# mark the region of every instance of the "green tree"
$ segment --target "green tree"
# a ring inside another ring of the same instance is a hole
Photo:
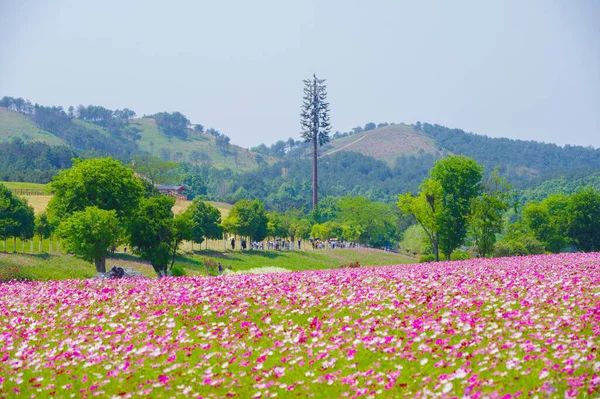
[[[318,146],[321,146],[330,141],[329,135],[331,127],[329,121],[329,105],[326,101],[327,94],[325,80],[319,79],[313,74],[313,78],[304,80],[304,94],[301,115],[302,136],[306,142],[312,142],[313,148],[313,209],[318,208],[318,197],[317,188],[318,175],[317,168]]]
[[[288,230],[284,221],[277,212],[271,212],[267,214],[268,221],[267,224],[267,235],[271,237],[279,237],[284,238],[288,236]]]
[[[147,154],[133,155],[132,158],[131,165],[133,170],[148,179],[154,184],[163,184],[172,182],[177,179],[176,174],[177,162],[164,161],[157,157]]]
[[[89,262],[94,262],[97,272],[106,272],[106,258],[109,248],[115,245],[121,236],[121,230],[119,221],[115,210],[104,210],[92,205],[83,211],[74,212],[69,218],[63,220],[59,226],[58,231],[59,236],[63,239],[62,243],[66,250]]]
[[[206,183],[199,173],[189,173],[184,177],[183,183],[186,188],[186,192],[188,199],[193,199],[200,196],[205,196],[207,193],[207,187]]]
[[[442,198],[442,188],[439,181],[431,179],[427,179],[421,184],[419,194],[416,198],[412,193],[402,194],[399,197],[398,206],[404,213],[413,215],[425,233],[432,246],[435,258],[435,261],[439,261],[439,234],[441,227],[441,214],[443,209]]]
[[[332,238],[338,238],[342,236],[343,232],[343,227],[338,222],[332,221],[328,221],[322,224],[316,224],[312,226],[311,232],[311,236],[316,239],[323,240],[329,240]]]
[[[585,252],[600,251],[600,193],[591,188],[587,188],[572,195],[568,206],[569,222],[568,234],[573,240],[579,249]]]
[[[244,237],[249,237],[253,241],[262,241],[267,235],[267,230],[268,218],[264,208],[264,204],[258,200],[239,200],[233,207],[223,223],[225,230],[231,233]]]
[[[209,204],[198,199],[194,199],[185,212],[189,214],[192,229],[191,238],[194,242],[201,243],[206,239],[223,239],[223,228],[221,225],[221,213],[217,208]]]
[[[492,254],[496,240],[496,235],[502,232],[504,224],[503,218],[503,214],[509,209],[512,196],[510,184],[503,178],[499,177],[496,170],[489,181],[485,186],[482,194],[471,201],[471,211],[468,217],[471,234],[473,238],[478,252],[481,257],[486,257]]]
[[[135,253],[139,254],[142,258],[150,262],[159,277],[163,277],[168,275],[169,262],[172,257],[173,246],[177,239],[177,232],[174,225],[174,216],[172,210],[175,200],[173,197],[159,196],[145,199],[142,200],[139,207],[133,216],[131,222],[128,226],[128,231],[129,241]]]
[[[374,247],[381,247],[393,245],[397,241],[396,218],[397,216],[392,210],[391,206],[381,203],[369,201],[366,197],[358,196],[344,196],[337,202],[340,210],[339,217],[341,223],[350,225],[359,235],[359,240]]]
[[[442,206],[439,219],[440,226],[439,233],[439,239],[440,249],[446,254],[447,260],[450,260],[451,253],[463,243],[468,231],[468,217],[471,210],[471,203],[481,192],[481,181],[483,173],[483,167],[477,163],[474,159],[463,156],[450,156],[436,162],[430,173],[431,178],[439,182],[442,196],[441,200]]]
[[[51,223],[47,215],[47,212],[44,212],[35,217],[35,233],[39,239],[39,251],[42,252],[43,250],[43,239],[46,239],[50,237],[55,228],[55,225]]]
[[[546,250],[554,253],[558,253],[569,244],[568,229],[568,214],[567,210],[569,203],[569,197],[562,194],[557,194],[549,197],[541,202],[533,201],[525,205],[522,212],[522,223],[535,237],[539,241],[543,244]]]
[[[13,237],[13,252],[16,252],[16,241],[18,237],[23,240],[27,240],[32,238],[34,234],[34,209],[28,204],[27,200],[14,195],[2,185],[0,185],[0,235],[4,241],[4,250],[6,250],[6,238]]]
[[[48,213],[51,218],[61,220],[78,211],[82,211],[89,206],[95,206],[104,210],[115,210],[117,217],[122,221],[133,213],[144,193],[144,187],[140,179],[134,176],[133,171],[123,166],[120,161],[109,158],[102,158],[83,160],[75,159],[72,169],[60,171],[50,184],[50,188],[54,195],[48,206]]]
[[[309,238],[310,234],[311,228],[309,221],[305,219],[301,219],[294,215],[285,215],[280,218],[285,232],[286,233],[279,236],[290,237],[291,243],[291,248],[294,249],[296,244],[296,239],[305,239]]]
[[[15,223],[13,214],[14,210],[15,203],[13,195],[11,191],[7,188],[4,185],[0,184],[0,236],[4,243],[4,251],[6,251],[6,241],[8,237],[10,237],[11,232]]]

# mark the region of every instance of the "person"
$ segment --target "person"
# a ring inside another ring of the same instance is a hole
[[[242,238],[241,245],[242,250],[245,250],[247,245],[246,241],[247,240],[243,239]]]
[[[232,238],[231,241],[231,249],[234,250],[235,248],[235,238]]]
[[[219,261],[218,266],[218,275],[222,275],[223,273],[223,267]]]
[[[298,240],[298,248],[300,251],[301,247],[301,240]]]

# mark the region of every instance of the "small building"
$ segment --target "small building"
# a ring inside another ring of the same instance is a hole
[[[176,197],[179,200],[183,200],[187,199],[185,195],[182,193],[186,190],[185,186],[168,186],[158,185],[156,186],[160,193],[164,195]]]

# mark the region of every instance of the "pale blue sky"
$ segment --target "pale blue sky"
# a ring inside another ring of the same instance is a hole
[[[303,80],[316,72],[320,78],[327,78],[333,130],[345,131],[368,122],[431,122],[488,135],[600,147],[600,0],[550,1],[283,1],[279,0],[233,1],[17,1],[0,0],[0,95],[20,96],[45,105],[97,104],[112,108],[130,107],[140,115],[163,111],[181,111],[194,122],[216,128],[231,137],[233,143],[248,146],[299,136],[299,117]]]

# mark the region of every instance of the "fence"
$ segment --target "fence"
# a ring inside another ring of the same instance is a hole
[[[39,189],[25,188],[21,188],[17,189],[10,189],[11,192],[16,195],[29,196],[40,196],[47,195],[44,191]]]

